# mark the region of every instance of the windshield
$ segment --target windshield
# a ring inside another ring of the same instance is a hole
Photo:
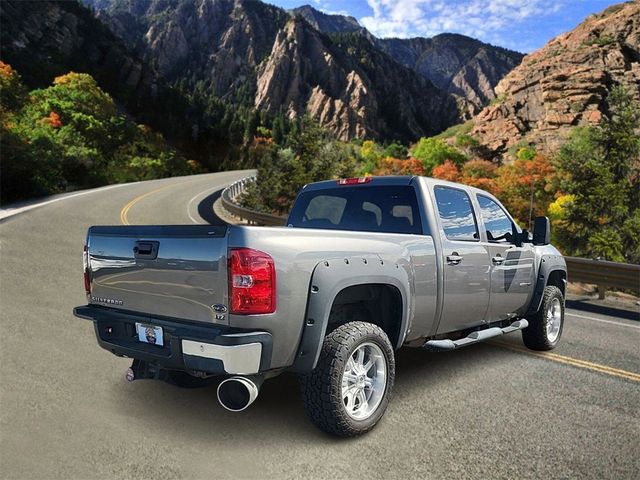
[[[335,188],[304,192],[298,196],[288,221],[288,226],[307,228],[414,234],[423,234],[415,190],[410,186],[343,186]]]

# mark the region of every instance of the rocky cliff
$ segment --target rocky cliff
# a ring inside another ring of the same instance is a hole
[[[500,80],[522,60],[523,55],[517,52],[490,45],[462,35],[454,34],[442,34],[431,38],[391,39],[382,39],[378,41],[379,47],[400,63],[414,70],[448,93],[456,95],[460,100],[463,113],[468,116],[478,112],[484,106],[495,98],[494,88]]]
[[[417,37],[408,39],[392,38],[376,38],[352,17],[326,14],[308,5],[291,10],[295,14],[303,17],[318,30],[328,33],[359,33],[371,41],[374,46],[388,54],[397,62],[415,71],[444,91],[457,97],[464,116],[471,116],[495,98],[494,88],[505,75],[521,62],[524,54],[494,46],[466,36],[457,34],[443,34],[430,38]]]
[[[601,13],[589,17],[573,31],[561,35],[551,41],[541,49],[525,57],[520,65],[499,82],[496,88],[497,100],[480,112],[474,120],[475,126],[471,132],[494,157],[501,157],[511,146],[530,144],[542,151],[553,152],[559,147],[573,127],[597,123],[607,112],[607,96],[613,85],[622,84],[633,95],[636,101],[640,101],[640,3],[635,1],[609,7]]]
[[[409,69],[402,67],[376,48],[365,38],[360,36],[328,38],[313,28],[305,21],[297,17],[291,19],[277,35],[270,53],[257,70],[257,92],[255,100],[255,107],[273,112],[283,108],[291,118],[306,112],[343,139],[368,137],[397,139],[406,141],[438,132],[456,120],[457,114],[455,100]]]
[[[365,30],[354,17],[350,16],[334,14],[328,14],[320,11],[309,5],[305,5],[291,10],[292,15],[302,16],[317,30],[327,33],[360,32]]]

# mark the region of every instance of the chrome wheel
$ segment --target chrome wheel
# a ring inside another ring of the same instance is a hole
[[[358,420],[364,420],[370,417],[376,410],[383,398],[385,393],[387,378],[387,366],[385,357],[381,348],[373,343],[368,342],[360,345],[354,350],[346,364],[342,379],[342,398],[347,414],[352,418]]]
[[[548,341],[552,343],[556,341],[558,337],[560,330],[562,322],[562,307],[559,298],[553,298],[546,313],[546,332]]]

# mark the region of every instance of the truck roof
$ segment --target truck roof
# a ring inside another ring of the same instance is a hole
[[[412,175],[406,175],[404,176],[394,175],[388,176],[378,176],[364,177],[368,179],[366,183],[356,184],[362,186],[396,186],[400,185],[404,186],[409,185],[416,179],[424,179],[428,185],[432,185],[436,183],[439,185],[448,185],[454,187],[461,188],[478,193],[486,194],[496,198],[488,192],[484,190],[464,184],[431,177]],[[303,187],[303,191],[313,191],[338,187],[338,179],[332,179],[308,184]]]
[[[418,176],[411,176],[407,175],[405,176],[379,176],[365,177],[368,179],[366,184],[360,184],[363,185],[371,186],[404,185],[402,186],[409,185],[414,178]],[[312,191],[330,188],[334,188],[339,186],[337,178],[332,180],[327,180],[308,184],[303,187],[303,191]]]

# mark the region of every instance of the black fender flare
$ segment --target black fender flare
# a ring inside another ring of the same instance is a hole
[[[405,267],[398,263],[383,261],[378,256],[370,257],[345,258],[322,261],[315,266],[312,274],[303,329],[298,349],[291,370],[298,372],[307,372],[313,370],[317,363],[327,328],[331,309],[334,301],[338,294],[346,288],[357,285],[376,284],[391,285],[399,290],[402,300],[402,319],[396,349],[401,346],[408,330],[412,311],[412,283]]]
[[[525,316],[537,313],[540,307],[544,293],[544,290],[548,283],[548,280],[553,272],[560,271],[564,274],[564,280],[567,281],[567,272],[566,263],[563,257],[559,255],[543,255],[540,260],[536,284],[534,292]]]

